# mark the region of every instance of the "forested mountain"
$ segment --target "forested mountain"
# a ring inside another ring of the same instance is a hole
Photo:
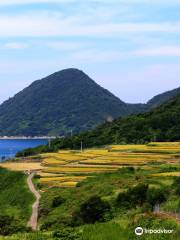
[[[180,95],[172,99],[160,106],[148,112],[117,119],[110,123],[107,122],[97,127],[93,130],[69,137],[52,140],[51,147],[47,146],[42,146],[32,149],[27,149],[22,152],[17,154],[17,156],[33,155],[42,152],[55,151],[59,149],[80,149],[81,144],[82,142],[84,148],[94,147],[112,144],[138,143],[141,144],[153,141],[180,141]]]
[[[77,69],[67,69],[55,73],[43,79],[33,82],[31,85],[0,105],[0,136],[34,136],[51,135],[56,136],[63,135],[67,136],[73,133],[79,133],[93,128],[102,123],[111,121],[116,118],[131,115],[131,114],[145,112],[161,104],[176,95],[180,92],[180,88],[157,96],[155,97],[146,104],[129,104],[122,101],[107,90],[103,88],[96,83],[83,72]]]
[[[177,88],[173,90],[165,92],[154,97],[150,100],[147,103],[147,107],[148,109],[153,108],[154,108],[161,105],[163,103],[180,94],[180,87],[178,88]]]
[[[108,91],[97,84],[84,73],[77,69],[67,69],[55,73],[41,80],[36,81],[22,91],[17,94],[12,98],[0,105],[0,135],[15,136],[22,135],[26,136],[47,135],[68,135],[71,131],[74,133],[90,129],[107,120],[111,121],[111,120],[120,116],[125,116],[137,110],[139,111],[139,106],[130,105],[123,102]]]

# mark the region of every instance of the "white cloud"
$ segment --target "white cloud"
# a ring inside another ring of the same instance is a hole
[[[3,47],[3,48],[10,49],[24,49],[28,47],[28,45],[24,43],[12,42],[8,42],[10,43],[6,43]]]
[[[92,18],[87,20],[86,16],[78,15],[80,16],[73,16],[65,17],[60,14],[54,13],[49,13],[39,12],[37,13],[32,13],[21,15],[0,15],[0,37],[39,37],[72,36],[80,36],[107,37],[116,36],[124,34],[153,33],[180,33],[180,22],[176,22],[172,23],[168,22],[156,23],[109,23],[98,23]]]
[[[178,4],[179,6],[180,2],[179,0],[170,0],[172,1],[166,0],[110,0],[97,0],[95,1],[91,0],[87,0],[86,3],[96,2],[105,3],[116,3],[133,4],[157,4],[169,4],[167,5]],[[24,4],[22,5],[28,4],[45,3],[52,3],[50,4],[57,3],[62,3],[77,2],[77,0],[1,0],[0,3],[0,5],[13,5]],[[83,0],[79,0],[78,3],[83,2]]]
[[[134,52],[133,54],[137,56],[141,56],[154,57],[159,57],[157,56],[164,57],[162,56],[169,57],[180,57],[180,46],[162,46],[164,47],[155,48],[143,49],[135,51]]]
[[[83,42],[78,42],[62,41],[51,41],[53,42],[49,42],[44,45],[46,45],[51,48],[54,49],[66,51],[70,51],[74,50],[81,49],[88,47],[88,44]]]
[[[0,5],[16,5],[21,4],[25,5],[26,4],[46,3],[58,3],[73,2],[76,0],[1,0],[0,3]]]

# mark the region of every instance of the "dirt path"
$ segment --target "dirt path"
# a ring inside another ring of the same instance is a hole
[[[176,221],[178,223],[180,223],[180,218],[179,214],[170,213],[162,212],[158,212],[160,213],[156,213],[156,215],[165,219],[172,219]]]
[[[156,216],[167,219],[172,219],[176,221],[178,223],[180,223],[180,214],[170,212],[166,212],[160,211],[160,205],[158,204],[157,203],[154,207],[154,211],[153,211]]]
[[[37,190],[36,190],[34,185],[32,181],[33,178],[35,173],[31,173],[28,177],[27,179],[27,183],[30,190],[34,195],[36,198],[36,200],[32,206],[32,214],[28,222],[27,226],[32,228],[32,230],[37,230],[37,226],[38,214],[39,200],[41,196]]]

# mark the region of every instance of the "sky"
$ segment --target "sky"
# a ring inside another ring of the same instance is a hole
[[[77,68],[82,70],[103,87],[109,90],[122,100],[131,103],[145,102],[155,95],[175,88],[180,87],[180,0],[0,0],[0,104],[2,102],[29,85],[33,81],[49,75],[54,72],[67,68]]]

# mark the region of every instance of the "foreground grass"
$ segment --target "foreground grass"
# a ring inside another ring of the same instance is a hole
[[[0,237],[0,240],[50,240],[54,239],[52,237],[52,233],[50,233],[46,232],[48,233],[36,232],[34,233],[30,233],[18,234],[11,236],[4,237]]]
[[[23,225],[25,227],[29,217],[31,214],[31,207],[34,200],[33,196],[30,192],[27,186],[26,181],[26,177],[23,173],[17,172],[8,171],[8,170],[0,168],[0,218],[2,218],[2,216],[8,216],[13,217],[16,221],[17,219],[19,225]]]

